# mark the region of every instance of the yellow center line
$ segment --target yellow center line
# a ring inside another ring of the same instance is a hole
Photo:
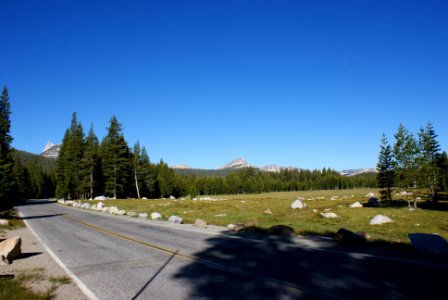
[[[341,299],[335,296],[317,290],[304,287],[288,282],[261,275],[238,268],[209,261],[187,254],[180,253],[179,250],[174,250],[157,245],[122,234],[110,230],[102,227],[85,222],[80,219],[63,214],[62,217],[95,230],[112,236],[117,237],[139,244],[176,256],[193,261],[220,270],[225,271],[244,276],[249,276],[253,279],[257,279],[263,281],[267,281],[291,289],[295,290],[301,294],[305,291],[312,295],[315,295],[329,299]],[[56,214],[58,213],[50,209],[52,213]]]

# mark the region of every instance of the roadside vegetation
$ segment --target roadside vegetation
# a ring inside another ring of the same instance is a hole
[[[208,196],[197,197],[210,200],[193,200],[184,198],[173,200],[110,200],[102,201],[107,206],[116,206],[124,210],[139,213],[146,213],[159,212],[166,221],[172,214],[182,217],[185,223],[194,223],[197,218],[204,220],[209,224],[226,226],[230,223],[244,223],[267,229],[271,226],[281,224],[293,227],[296,233],[302,235],[314,235],[333,236],[339,229],[343,227],[353,231],[363,231],[367,233],[376,241],[385,241],[395,243],[409,243],[408,235],[410,232],[437,233],[448,239],[448,202],[440,201],[438,209],[427,207],[427,199],[418,200],[418,204],[421,208],[414,211],[409,210],[405,199],[399,200],[401,196],[394,195],[394,202],[387,207],[372,207],[350,208],[349,205],[358,201],[365,205],[368,201],[367,193],[379,193],[378,189],[350,189],[352,190],[322,191],[279,192],[272,193]],[[385,215],[391,218],[394,222],[381,225],[369,225],[369,221],[377,214]],[[302,209],[291,209],[291,203],[298,197],[303,198],[308,208]],[[328,219],[321,216],[321,212],[335,212],[339,217],[332,219]],[[89,201],[91,205],[100,201]]]
[[[4,275],[0,275],[0,299],[35,300],[50,300],[54,298],[54,293],[58,287],[64,284],[68,284],[72,281],[66,276],[55,277],[51,276],[47,278],[44,268],[36,268],[19,272],[17,275],[8,274]],[[48,280],[51,286],[47,290],[39,292],[33,289],[33,284],[39,284],[40,282]]]

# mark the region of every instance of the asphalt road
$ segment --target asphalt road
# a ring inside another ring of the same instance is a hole
[[[215,228],[201,229],[188,225],[175,225],[162,222],[146,221],[65,207],[46,201],[31,201],[17,208],[29,226],[68,269],[98,299],[447,299],[448,259],[443,257],[424,255],[408,250],[398,251],[342,246],[322,239],[304,238],[291,239],[242,237],[231,235]]]

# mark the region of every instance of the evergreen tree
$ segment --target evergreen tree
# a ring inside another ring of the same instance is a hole
[[[105,192],[115,198],[120,197],[124,197],[129,191],[129,184],[131,184],[130,178],[130,151],[122,133],[122,127],[115,116],[113,116],[110,121],[110,125],[107,129],[108,133],[104,138],[101,145],[102,162],[102,166],[105,183]]]
[[[84,151],[82,161],[82,178],[83,189],[84,193],[88,194],[92,200],[96,192],[94,191],[99,192],[100,186],[100,182],[101,172],[100,167],[99,146],[99,142],[94,132],[92,123],[85,141]]]
[[[168,197],[172,195],[173,195],[174,187],[174,171],[161,159],[159,164],[157,167],[157,181],[159,186],[161,197]]]
[[[74,112],[72,116],[71,124],[70,128],[66,131],[60,151],[58,159],[58,165],[57,170],[58,178],[57,193],[58,197],[66,197],[69,199],[73,198],[75,199],[80,198],[83,194],[83,192],[81,162],[84,150],[84,134],[82,126],[78,121],[76,112]]]
[[[438,156],[437,160],[437,164],[439,176],[439,181],[438,185],[442,191],[448,191],[448,157],[447,153],[444,151]]]
[[[141,152],[140,161],[140,169],[141,183],[141,187],[140,191],[141,195],[147,197],[151,197],[153,193],[154,189],[153,183],[155,182],[154,175],[152,171],[154,168],[151,163],[149,157],[149,156],[145,147],[143,147]]]
[[[417,143],[413,135],[405,128],[403,124],[400,124],[397,132],[395,135],[394,153],[395,171],[397,175],[397,179],[399,186],[406,189],[406,191],[411,187],[413,191],[414,204],[414,208],[416,208],[416,195],[418,178],[419,162],[418,155],[419,151]]]
[[[425,129],[421,128],[419,134],[420,159],[421,175],[422,184],[429,188],[432,200],[436,200],[436,195],[439,178],[439,172],[437,164],[437,161],[440,154],[440,146],[437,140],[437,136],[431,122],[428,123]]]
[[[0,207],[5,207],[10,206],[13,200],[12,192],[14,184],[13,169],[14,162],[12,156],[12,151],[11,144],[13,139],[10,133],[10,129],[11,125],[10,120],[10,105],[8,91],[7,87],[5,86],[0,97]]]
[[[389,144],[385,135],[383,134],[379,157],[377,167],[377,171],[378,171],[377,175],[378,187],[382,188],[381,193],[382,199],[388,200],[392,200],[392,188],[394,184],[394,164],[391,146]]]

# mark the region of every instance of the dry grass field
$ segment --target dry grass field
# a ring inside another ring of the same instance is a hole
[[[357,201],[363,204],[367,203],[369,192],[378,195],[378,190],[372,189],[353,189],[351,190],[285,192],[254,194],[207,196],[199,196],[200,200],[191,200],[187,198],[171,199],[136,200],[136,199],[102,201],[107,206],[116,206],[121,209],[138,213],[145,212],[149,214],[156,211],[161,214],[166,221],[172,214],[182,217],[185,223],[194,223],[197,218],[204,220],[209,224],[226,226],[230,223],[250,223],[262,228],[267,228],[273,225],[282,224],[293,227],[298,235],[319,235],[332,236],[339,228],[343,227],[353,231],[363,231],[369,233],[373,240],[397,243],[409,243],[408,234],[412,232],[431,233],[437,233],[448,239],[448,211],[419,208],[412,212],[405,206],[373,208],[368,207],[356,208],[350,208],[349,205]],[[369,221],[377,214],[389,216],[394,222],[381,225],[369,225]],[[302,209],[292,209],[291,204],[298,197],[303,198],[308,208]],[[328,219],[321,216],[321,212],[333,212],[337,214],[338,218]],[[419,205],[423,204],[424,200],[420,200]],[[100,201],[89,201],[93,204]]]

